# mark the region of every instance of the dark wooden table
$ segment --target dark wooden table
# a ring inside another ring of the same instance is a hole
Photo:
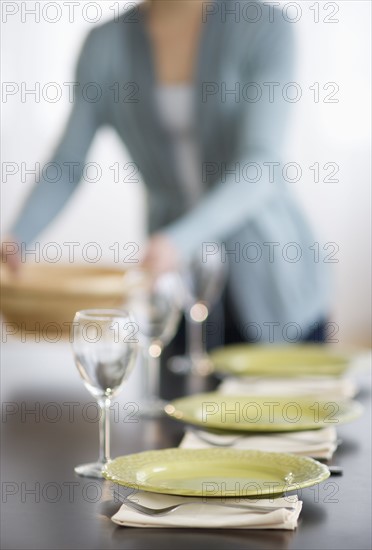
[[[364,375],[362,382],[363,386],[359,399],[365,405],[365,413],[359,420],[339,428],[339,436],[344,440],[333,461],[345,468],[343,477],[332,477],[320,486],[303,490],[301,497],[304,503],[297,531],[234,530],[152,529],[120,528],[111,522],[110,517],[120,506],[112,500],[109,482],[75,477],[73,465],[94,460],[97,453],[98,428],[94,418],[94,407],[85,405],[93,401],[83,388],[80,393],[67,395],[50,392],[47,396],[20,392],[12,401],[3,403],[2,434],[2,516],[1,549],[121,549],[182,550],[210,548],[218,549],[350,549],[361,550],[371,548],[371,455],[370,388],[369,378]],[[113,423],[113,456],[141,451],[146,449],[178,446],[184,428],[173,420],[128,422],[129,409],[120,413]]]

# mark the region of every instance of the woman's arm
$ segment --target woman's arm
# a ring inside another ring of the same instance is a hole
[[[164,229],[162,233],[172,241],[184,259],[188,259],[192,254],[196,253],[201,243],[225,240],[236,232],[251,219],[259,215],[264,204],[276,195],[281,178],[276,178],[275,183],[269,182],[269,171],[263,163],[278,162],[283,139],[288,108],[290,103],[282,98],[283,86],[292,80],[292,75],[294,51],[293,36],[290,23],[279,22],[275,25],[268,23],[251,52],[249,48],[249,40],[246,40],[245,51],[249,52],[241,74],[241,89],[246,82],[254,82],[260,85],[263,92],[260,100],[252,104],[240,97],[242,122],[238,154],[235,161],[240,168],[252,162],[259,164],[263,170],[261,179],[254,183],[241,176],[237,183],[235,174],[227,174],[224,182],[218,183],[202,200],[194,209],[181,218]],[[269,99],[269,82],[274,90],[274,100]],[[249,24],[246,30],[249,34]]]
[[[55,165],[55,169],[51,167],[49,179],[42,177],[39,182],[35,184],[9,232],[19,242],[30,243],[56,216],[68,200],[79,183],[85,157],[96,131],[102,120],[102,99],[97,102],[91,102],[87,100],[87,94],[81,94],[86,83],[93,82],[101,85],[102,80],[96,71],[100,70],[98,54],[100,46],[95,38],[95,31],[91,31],[85,42],[77,64],[76,75],[76,81],[78,85],[75,90],[74,105],[62,137],[51,160]],[[57,173],[59,174],[58,181],[51,182]]]

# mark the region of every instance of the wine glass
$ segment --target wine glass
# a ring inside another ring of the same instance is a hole
[[[143,358],[143,401],[140,412],[140,416],[153,418],[163,415],[166,403],[160,397],[160,360],[163,349],[173,338],[178,328],[184,303],[183,298],[183,287],[179,275],[173,272],[169,272],[154,278],[143,270],[130,270],[125,276],[125,286],[128,297],[125,303],[134,313],[139,329],[139,337]]]
[[[135,362],[137,347],[137,326],[130,314],[126,311],[106,309],[79,310],[74,317],[72,345],[76,364],[80,375],[87,389],[97,400],[101,410],[99,436],[100,434],[100,448],[98,462],[75,466],[75,471],[78,475],[87,477],[102,478],[102,469],[110,460],[110,424],[109,411],[112,398],[119,393],[130,374]]]
[[[205,376],[213,370],[206,348],[206,339],[203,334],[203,324],[207,319],[211,309],[218,300],[223,290],[227,273],[227,264],[223,262],[220,254],[210,255],[204,262],[198,255],[194,257],[187,268],[183,269],[182,278],[185,289],[185,306],[186,336],[185,355],[172,357],[169,361],[169,369],[177,373],[193,373]]]

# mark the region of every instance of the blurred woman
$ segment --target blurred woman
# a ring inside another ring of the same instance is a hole
[[[99,101],[91,102],[78,93],[65,131],[52,159],[62,170],[62,179],[54,185],[42,179],[34,188],[11,230],[12,237],[19,242],[31,242],[60,211],[78,185],[77,170],[70,172],[71,163],[82,165],[95,133],[100,126],[108,124],[115,128],[140,171],[148,190],[150,238],[143,265],[155,274],[179,268],[197,255],[208,262],[208,253],[221,254],[221,261],[229,260],[226,307],[233,329],[230,340],[254,340],[260,329],[260,341],[285,340],[284,328],[290,324],[298,328],[298,340],[323,340],[328,306],[321,263],[316,263],[311,249],[315,238],[285,186],[280,163],[280,154],[290,102],[283,99],[282,88],[293,79],[294,42],[291,23],[284,19],[281,12],[259,3],[218,0],[207,2],[199,0],[149,0],[120,17],[92,30],[85,42],[78,62],[76,79],[81,89],[90,81],[99,84],[104,93]],[[219,245],[224,242],[227,257]],[[115,93],[113,83],[120,83]]]

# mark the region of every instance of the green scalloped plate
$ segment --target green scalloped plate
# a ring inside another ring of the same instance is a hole
[[[237,375],[282,376],[286,377],[312,375],[340,376],[349,368],[351,357],[346,354],[337,353],[332,349],[324,345],[309,344],[295,345],[271,346],[240,344],[235,344],[215,349],[209,355],[215,370],[222,373]]]
[[[103,472],[105,478],[115,483],[136,489],[157,493],[188,496],[219,497],[257,497],[278,496],[290,491],[314,485],[328,478],[330,473],[326,466],[310,458],[282,453],[274,453],[252,450],[243,451],[230,449],[189,449],[171,448],[118,457],[106,465]]]
[[[208,429],[250,432],[275,432],[309,430],[338,425],[358,418],[364,409],[357,401],[348,400],[337,402],[330,399],[328,402],[319,400],[316,396],[287,396],[244,396],[226,395],[215,392],[210,392],[177,399],[169,403],[165,408],[166,413],[173,418]]]

